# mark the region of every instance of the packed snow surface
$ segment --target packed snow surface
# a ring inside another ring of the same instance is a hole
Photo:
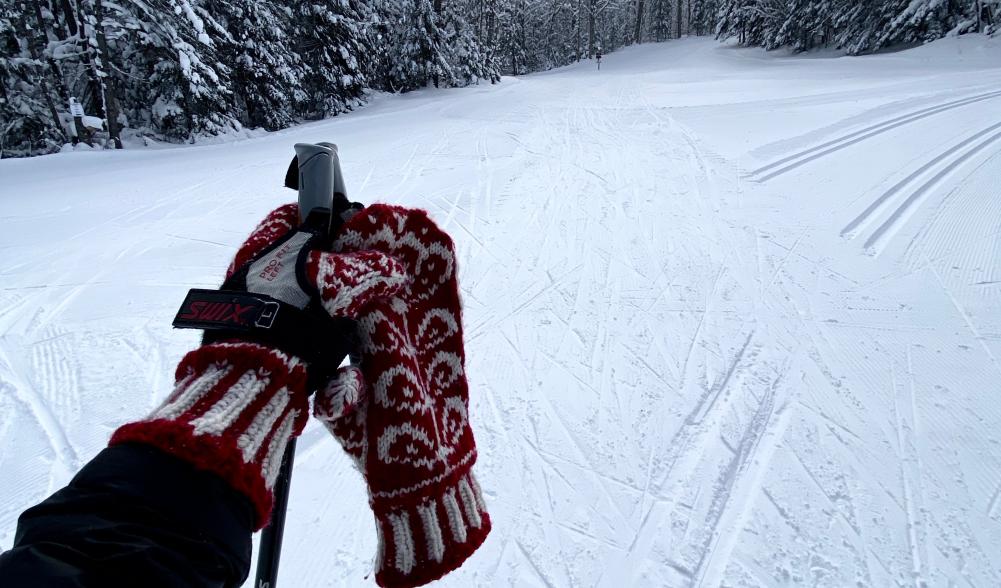
[[[337,141],[352,197],[426,208],[459,244],[473,422],[481,454],[477,469],[496,528],[483,547],[443,586],[1000,586],[1001,578],[1001,43],[972,35],[897,53],[855,58],[821,54],[794,56],[691,40],[635,47],[568,68],[473,88],[387,97],[350,115],[230,144],[112,152],[80,152],[0,163],[0,546],[11,546],[18,512],[54,491],[104,446],[113,428],[150,410],[171,390],[173,365],[197,340],[197,333],[170,330],[170,321],[188,287],[215,287],[239,243],[268,210],[295,197],[280,186],[294,142]],[[281,572],[284,587],[370,585],[376,534],[360,477],[322,427],[310,425],[299,444]]]

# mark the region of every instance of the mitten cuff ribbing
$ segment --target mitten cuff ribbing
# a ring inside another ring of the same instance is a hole
[[[152,445],[197,467],[217,474],[252,501],[257,515],[256,528],[261,528],[269,519],[273,501],[272,491],[285,449],[290,439],[301,432],[307,416],[306,368],[298,359],[260,345],[245,343],[223,343],[204,346],[187,354],[177,368],[175,389],[165,402],[144,420],[124,425],[113,434],[109,446],[134,441]]]
[[[376,581],[382,587],[399,588],[419,586],[438,579],[460,566],[483,543],[491,528],[491,522],[477,481],[471,470],[471,462],[467,467],[453,473],[440,482],[404,495],[373,496],[372,503],[376,518],[379,543],[378,547]]]

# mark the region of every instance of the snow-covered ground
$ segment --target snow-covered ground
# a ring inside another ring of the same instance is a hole
[[[295,141],[339,142],[351,196],[424,207],[458,240],[474,423],[480,449],[479,474],[496,527],[484,547],[443,586],[1001,586],[1001,58],[1001,42],[969,37],[871,57],[787,56],[693,40],[630,48],[605,57],[600,73],[589,63],[489,86],[391,97],[346,116],[232,144],[118,152],[69,153],[0,163],[0,544],[10,547],[18,513],[65,483],[123,421],[146,414],[170,390],[172,367],[198,335],[170,330],[169,322],[188,287],[214,287],[240,240],[269,209],[295,196],[279,187]],[[321,427],[311,426],[300,442],[280,578],[285,586],[366,586],[376,545],[361,479]]]

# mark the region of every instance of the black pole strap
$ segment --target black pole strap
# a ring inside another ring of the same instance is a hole
[[[341,362],[356,346],[356,325],[353,320],[341,317],[330,317],[318,302],[312,302],[304,310],[263,294],[249,293],[244,291],[192,289],[188,293],[173,322],[175,328],[200,329],[205,331],[204,343],[232,340],[252,342],[276,348],[306,361],[309,365],[311,387],[321,385],[334,373]]]
[[[274,326],[275,320],[283,303],[268,296],[239,291],[190,289],[173,322],[174,328],[186,328],[210,330],[224,330],[242,333],[248,333],[258,330],[269,330]]]

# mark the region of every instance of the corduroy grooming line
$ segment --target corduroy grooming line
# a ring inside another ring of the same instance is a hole
[[[402,264],[410,278],[405,288],[393,296],[372,303],[358,315],[361,362],[357,367],[343,368],[336,379],[317,395],[313,410],[354,459],[367,481],[379,539],[376,579],[381,586],[410,587],[433,581],[460,566],[484,541],[492,525],[472,468],[476,459],[475,441],[468,420],[468,393],[454,246],[450,238],[423,211],[374,204],[344,224],[334,249],[343,253],[374,250],[388,255]]]

